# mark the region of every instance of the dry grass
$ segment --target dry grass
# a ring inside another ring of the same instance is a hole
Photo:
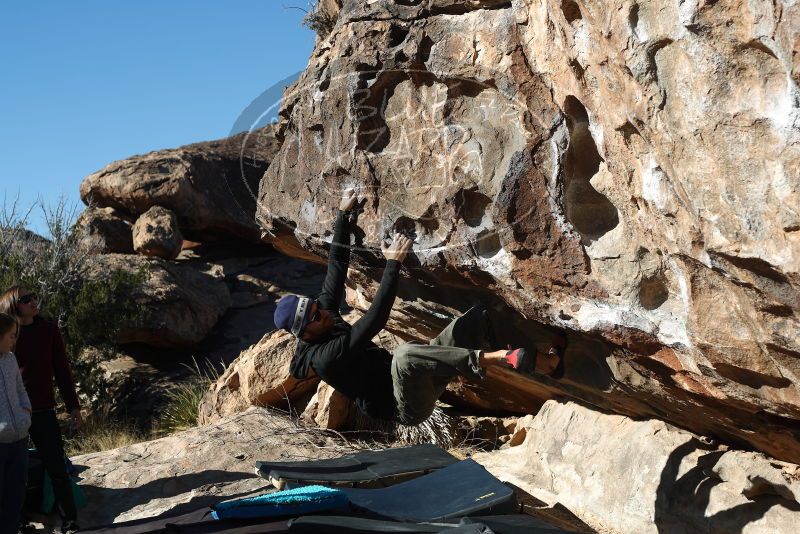
[[[137,443],[156,439],[192,428],[197,426],[197,417],[199,404],[210,383],[218,378],[218,372],[210,366],[206,373],[202,371],[196,361],[193,366],[186,366],[192,372],[187,380],[176,384],[165,394],[167,403],[160,418],[152,422],[152,428],[149,432],[138,429],[132,422],[111,417],[108,412],[101,409],[88,417],[79,431],[68,431],[65,437],[65,448],[68,456],[109,450]]]
[[[151,435],[137,429],[132,425],[122,421],[112,419],[105,413],[98,413],[92,415],[85,420],[80,430],[67,433],[65,437],[65,451],[68,457],[113,449],[152,439]]]
[[[463,460],[471,457],[475,454],[481,452],[487,452],[483,448],[465,443],[461,443],[453,446],[447,449],[447,453],[448,452],[459,460]]]
[[[452,418],[446,414],[437,406],[429,418],[419,425],[413,426],[396,425],[395,431],[398,441],[407,444],[429,443],[437,445],[442,448],[447,449],[454,445],[453,427]]]
[[[336,19],[324,8],[322,2],[318,1],[311,6],[303,20],[303,24],[317,34],[321,40],[329,35],[333,29],[336,23]]]

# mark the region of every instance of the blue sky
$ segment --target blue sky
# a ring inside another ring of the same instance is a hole
[[[25,206],[40,198],[50,204],[63,194],[71,202],[79,203],[78,188],[82,178],[114,160],[154,150],[227,136],[243,110],[268,88],[304,69],[314,44],[314,34],[300,24],[305,13],[289,6],[308,8],[308,0],[172,0],[124,2],[92,1],[20,1],[0,3],[0,200],[18,195]],[[37,212],[32,228],[41,230]]]

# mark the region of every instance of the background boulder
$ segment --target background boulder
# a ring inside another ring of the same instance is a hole
[[[278,145],[273,133],[273,125],[257,131],[244,133],[220,140],[192,144],[175,149],[161,150],[111,163],[101,170],[85,178],[80,187],[81,198],[85,203],[101,207],[114,207],[134,217],[142,214],[155,205],[172,210],[177,215],[179,227],[187,239],[198,241],[233,239],[251,243],[260,241],[260,231],[255,222],[255,196],[259,180],[269,165]]]
[[[314,394],[309,401],[301,415],[302,419],[321,428],[337,430],[345,429],[349,420],[357,409],[354,402],[325,382],[320,381]]]
[[[168,209],[158,206],[153,206],[138,218],[132,227],[133,237],[133,248],[136,253],[171,260],[176,258],[180,252],[183,242],[183,238],[179,229],[176,215]]]
[[[283,331],[276,331],[266,335],[257,343],[246,350],[228,367],[207,392],[199,407],[198,421],[202,424],[214,422],[224,417],[244,410],[251,406],[291,408],[293,401],[300,399],[304,394],[315,387],[320,380],[316,378],[299,380],[290,375],[289,366],[296,347],[297,340],[290,333]]]
[[[120,270],[133,274],[142,273],[143,281],[129,297],[140,305],[142,313],[130,319],[130,324],[124,325],[116,340],[120,343],[141,343],[155,347],[185,347],[197,344],[203,340],[217,323],[230,304],[230,294],[221,272],[210,265],[179,263],[153,258],[114,254],[96,255],[92,260],[88,274],[91,277],[103,277],[116,270]]]
[[[116,253],[129,254],[133,253],[132,227],[130,218],[121,212],[110,207],[104,208],[89,207],[81,213],[76,223],[77,230],[82,233],[82,239],[88,249],[95,253]]]

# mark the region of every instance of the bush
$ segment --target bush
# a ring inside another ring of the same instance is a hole
[[[74,226],[79,210],[62,199],[54,207],[41,206],[48,235],[43,237],[27,230],[28,221],[34,207],[22,213],[16,200],[10,205],[4,202],[0,218],[0,291],[15,285],[22,285],[39,294],[41,307],[47,316],[57,321],[63,333],[68,355],[81,394],[94,404],[106,387],[98,363],[113,354],[114,342],[121,326],[142,313],[127,295],[144,280],[146,273],[140,272],[132,274],[121,270],[109,273],[102,280],[89,280],[86,275],[92,257],[80,231]],[[87,347],[95,347],[94,356],[83,358],[83,353]]]
[[[324,7],[322,2],[318,1],[309,7],[303,20],[303,25],[315,32],[321,40],[329,35],[333,29],[336,23],[336,18]]]
[[[169,434],[185,430],[197,426],[199,405],[210,386],[220,376],[212,367],[207,374],[201,371],[199,366],[195,360],[194,367],[187,366],[192,373],[189,379],[176,385],[166,393],[167,404],[159,421],[159,434]]]

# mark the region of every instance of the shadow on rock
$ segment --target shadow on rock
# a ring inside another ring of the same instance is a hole
[[[696,450],[708,450],[708,446],[696,439],[692,439],[674,450],[667,459],[656,494],[655,511],[655,523],[659,533],[672,534],[704,532],[713,533],[742,533],[747,525],[762,518],[773,506],[782,506],[794,512],[800,511],[800,504],[787,500],[776,495],[763,494],[752,500],[711,514],[707,511],[712,498],[712,490],[724,482],[714,476],[713,469],[726,451],[710,451],[697,458],[697,464],[679,476],[681,463]],[[768,484],[767,481],[752,480],[755,485]]]
[[[85,525],[102,525],[112,523],[117,517],[138,507],[143,517],[178,514],[209,506],[223,500],[241,497],[260,491],[266,483],[253,474],[215,470],[207,470],[200,472],[153,480],[140,486],[115,488],[81,485],[87,500],[88,506],[80,512],[81,523]],[[149,505],[153,511],[149,515],[142,505]]]

